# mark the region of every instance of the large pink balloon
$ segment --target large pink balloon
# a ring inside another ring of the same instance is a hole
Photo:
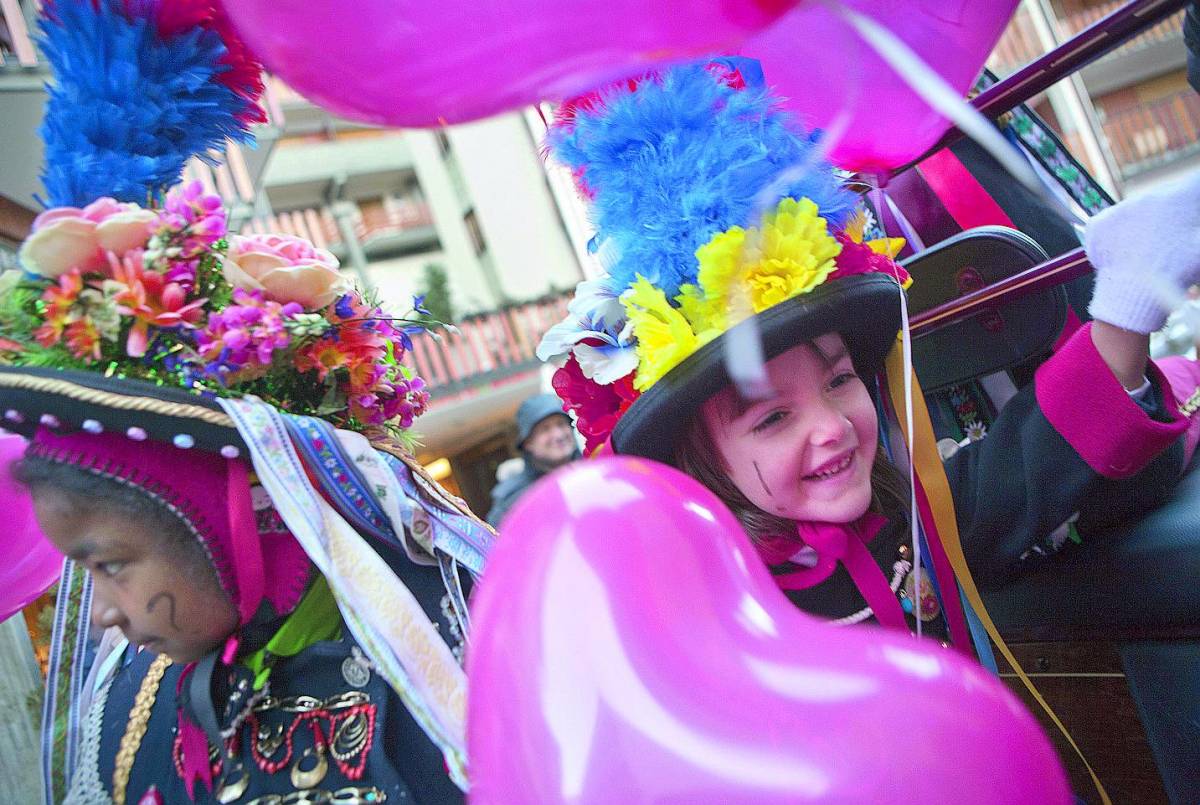
[[[830,156],[840,167],[877,173],[909,163],[935,143],[950,125],[909,87],[908,80],[894,72],[827,3],[804,3],[778,22],[746,42],[740,54],[761,60],[767,84],[811,127],[836,129],[841,133]],[[977,3],[966,0],[839,0],[842,4],[869,17],[896,35],[964,97],[973,84],[1020,0],[991,0]]]
[[[748,35],[772,22],[800,0],[427,0],[227,0],[224,5],[240,36],[269,69],[315,103],[352,119],[399,126],[431,126],[475,119],[542,100],[567,98],[666,61],[735,50]]]
[[[42,534],[35,518],[29,493],[11,477],[11,465],[24,455],[25,439],[13,434],[0,434],[0,509],[4,516],[3,532],[0,536],[0,622],[6,619],[33,601],[54,583],[60,575],[63,557]]]
[[[473,603],[473,640],[469,652],[468,744],[474,804],[663,802],[762,803],[1065,803],[1071,801],[1061,765],[1038,724],[1006,688],[982,668],[935,644],[867,627],[836,628],[800,613],[778,590],[732,516],[705,488],[672,468],[624,456],[578,463],[545,479],[520,502],[505,523]]]

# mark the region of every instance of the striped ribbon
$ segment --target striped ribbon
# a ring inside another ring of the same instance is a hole
[[[45,805],[55,805],[65,798],[75,766],[80,736],[80,716],[79,707],[84,679],[84,661],[88,645],[92,591],[91,574],[71,560],[65,560],[57,594],[41,729],[43,785]]]
[[[1063,723],[1035,686],[1007,645],[986,608],[964,555],[948,480],[936,447],[936,441],[922,392],[914,372],[906,371],[902,353],[898,344],[890,353],[886,362],[889,387],[894,406],[904,406],[909,398],[912,404],[911,417],[898,417],[911,450],[914,470],[926,494],[929,512],[934,522],[927,532],[931,538],[939,540],[953,568],[965,598],[996,647],[1034,699],[1062,734],[1086,768],[1104,805],[1111,805],[1111,800],[1092,767]],[[905,395],[906,383],[910,384],[911,394]]]
[[[393,687],[416,722],[443,753],[451,779],[465,791],[467,787],[465,744],[466,677],[451,651],[410,591],[396,576],[381,557],[313,487],[294,448],[281,415],[270,406],[253,399],[219,399],[248,446],[255,471],[284,522],[329,583],[348,628],[381,675]]]

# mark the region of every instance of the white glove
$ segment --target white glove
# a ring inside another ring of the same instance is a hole
[[[1147,334],[1162,328],[1171,309],[1186,301],[1185,290],[1200,282],[1200,169],[1125,200],[1089,219],[1084,236],[1085,250],[1096,274],[1094,294],[1089,309],[1091,317],[1127,330]]]

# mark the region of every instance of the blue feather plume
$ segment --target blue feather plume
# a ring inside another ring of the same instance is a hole
[[[695,251],[716,234],[737,225],[755,225],[753,218],[761,209],[760,193],[799,165],[805,168],[783,186],[777,197],[811,198],[832,226],[842,226],[854,210],[855,196],[843,187],[830,164],[812,154],[818,137],[805,131],[759,83],[736,89],[718,77],[707,62],[677,66],[640,82],[634,92],[624,84],[602,96],[594,108],[579,107],[572,122],[554,127],[546,139],[551,155],[576,172],[593,196],[590,210],[601,241],[615,256],[608,267],[612,291],[619,293],[642,275],[673,297],[681,284],[696,282]],[[741,70],[742,77],[753,79],[753,70]]]
[[[231,139],[247,143],[253,139],[236,118],[246,101],[214,78],[228,67],[218,63],[227,50],[217,33],[199,27],[165,38],[159,37],[152,14],[153,4],[128,4],[123,0],[57,0],[42,13],[40,45],[54,73],[40,133],[45,143],[45,165],[41,175],[49,206],[83,206],[102,196],[144,204],[177,182],[187,160]]]

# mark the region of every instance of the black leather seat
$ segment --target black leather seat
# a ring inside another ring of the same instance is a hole
[[[985,602],[1002,633],[1037,639],[1062,639],[1066,636],[1102,639],[1137,639],[1149,637],[1200,637],[1200,462],[1194,461],[1165,504],[1135,521],[1088,537],[1082,546],[1072,546],[1055,556],[1037,559],[1032,569],[1001,588],[984,592]]]

